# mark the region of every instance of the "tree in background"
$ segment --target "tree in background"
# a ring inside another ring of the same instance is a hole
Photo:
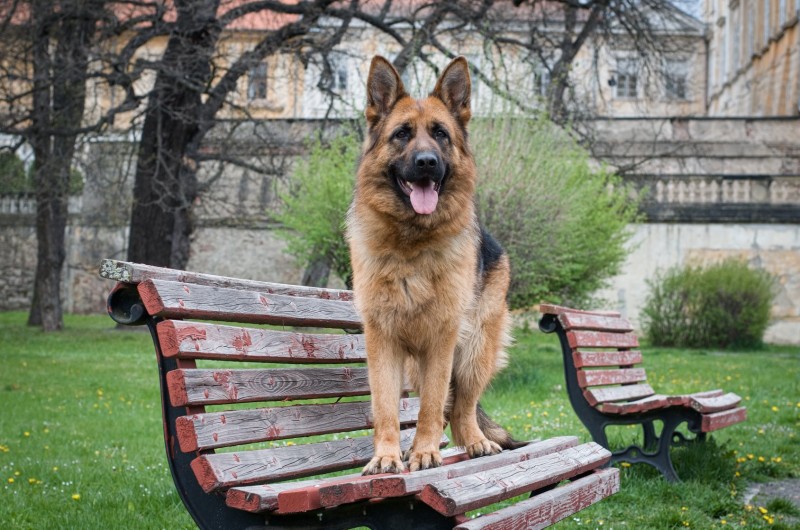
[[[104,2],[97,0],[64,0],[57,2],[32,0],[28,2],[16,2],[3,11],[0,29],[5,79],[0,84],[0,95],[4,111],[0,123],[0,131],[17,135],[32,147],[34,154],[32,181],[36,204],[37,263],[35,275],[33,299],[29,316],[29,325],[41,325],[46,332],[63,328],[61,297],[61,273],[65,257],[65,234],[72,162],[79,137],[84,130],[83,119],[91,49],[97,37],[98,25],[104,14]]]

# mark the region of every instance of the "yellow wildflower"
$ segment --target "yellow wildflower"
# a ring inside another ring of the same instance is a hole
[[[76,493],[71,496],[71,498],[75,501],[79,501],[81,497],[80,494]]]

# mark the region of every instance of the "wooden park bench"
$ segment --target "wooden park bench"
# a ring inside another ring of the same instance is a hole
[[[738,406],[742,399],[734,393],[712,390],[683,395],[658,395],[647,382],[645,370],[636,366],[643,361],[637,338],[629,322],[617,313],[580,311],[554,305],[541,305],[540,329],[547,333],[556,332],[559,337],[562,349],[567,389],[571,405],[592,436],[593,441],[610,450],[605,428],[611,425],[641,425],[643,432],[643,446],[635,445],[613,452],[611,462],[647,463],[657,468],[668,481],[679,481],[672,463],[670,452],[671,447],[704,441],[707,433],[744,421],[746,417],[746,408]],[[685,423],[690,434],[686,436],[676,428]],[[664,425],[657,435],[654,421]]]
[[[117,323],[128,325],[147,325],[153,337],[159,367],[166,448],[172,475],[181,499],[201,529],[264,528],[340,529],[362,526],[385,529],[459,529],[544,528],[618,491],[619,470],[603,468],[612,454],[594,442],[580,444],[575,436],[531,442],[519,449],[470,460],[461,448],[445,449],[443,467],[410,473],[363,476],[358,471],[372,456],[372,438],[364,431],[372,426],[363,336],[341,330],[359,330],[361,323],[352,303],[350,291],[310,288],[228,278],[105,260],[99,274],[118,283],[109,296],[108,312]],[[403,448],[411,446],[419,405],[418,398],[405,397],[399,401]],[[486,514],[486,506],[529,492],[530,498]],[[471,519],[466,513],[480,509],[485,514]],[[330,473],[357,469],[336,477]]]

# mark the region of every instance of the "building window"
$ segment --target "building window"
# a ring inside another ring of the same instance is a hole
[[[534,67],[533,77],[534,81],[534,94],[541,97],[546,97],[548,88],[551,81],[551,74],[547,67],[543,65],[538,65]]]
[[[635,59],[631,58],[617,58],[617,64],[615,90],[615,97],[620,98],[636,98],[638,95],[638,67]]]
[[[266,63],[262,62],[250,68],[248,72],[247,97],[249,101],[266,99],[267,95],[267,67]]]
[[[341,94],[347,91],[349,79],[348,62],[345,56],[340,53],[333,52],[328,58],[329,73],[327,79],[324,79],[323,86],[326,89],[336,93]]]
[[[681,60],[666,60],[663,74],[664,80],[665,94],[668,99],[677,100],[684,100],[688,99],[688,62]]]

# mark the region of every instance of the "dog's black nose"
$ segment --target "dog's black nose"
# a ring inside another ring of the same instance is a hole
[[[428,151],[424,151],[416,154],[414,161],[417,168],[421,170],[424,169],[433,169],[437,167],[439,163],[438,158],[434,152]]]

